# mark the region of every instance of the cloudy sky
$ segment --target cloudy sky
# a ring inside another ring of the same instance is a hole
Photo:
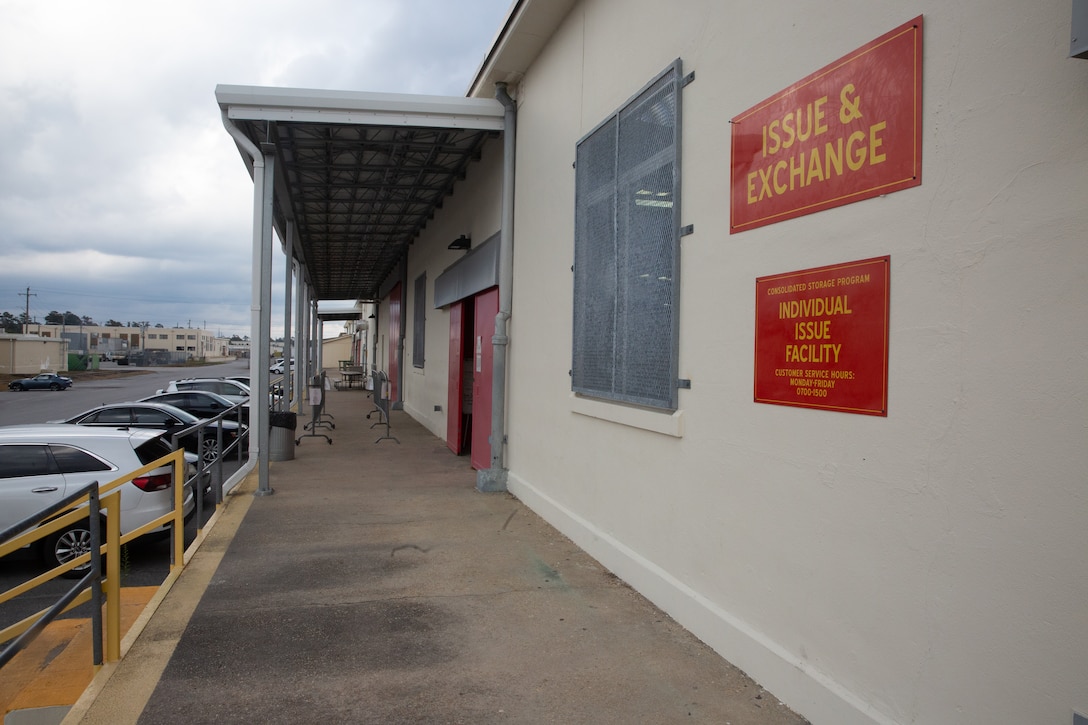
[[[249,335],[250,311],[252,185],[239,154],[223,126],[213,92],[217,84],[228,84],[409,93],[463,95],[505,16],[512,0],[190,0],[168,3],[133,0],[0,0],[0,309],[17,316],[27,310],[39,322],[52,310],[91,317],[100,325],[111,319],[199,327],[221,334]],[[273,299],[273,334],[282,334],[282,281]],[[283,279],[283,255],[275,254],[275,280]]]

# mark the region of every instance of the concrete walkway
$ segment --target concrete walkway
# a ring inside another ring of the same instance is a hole
[[[365,417],[374,407],[365,391],[332,391],[327,410],[336,417],[331,446],[321,438],[303,438],[293,460],[272,463],[272,496],[253,497],[253,476],[231,498],[208,537],[120,664],[103,672],[64,722],[73,724],[324,723],[697,723],[764,725],[805,722],[611,574],[509,494],[478,494],[468,458],[453,456],[442,441],[401,412],[393,412],[391,434],[400,440],[377,440],[386,430]]]

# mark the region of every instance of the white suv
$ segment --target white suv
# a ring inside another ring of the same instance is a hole
[[[171,452],[170,446],[160,438],[162,432],[148,429],[98,428],[66,424],[0,426],[0,531],[13,526],[91,482],[106,484]],[[162,466],[121,486],[120,528],[122,535],[173,510],[173,466]],[[51,568],[89,551],[90,534],[88,522],[73,525],[47,538],[42,544],[42,556]],[[193,512],[195,504],[191,486],[187,486],[183,498],[186,518]]]
[[[211,392],[222,396],[234,403],[245,402],[250,396],[250,389],[248,385],[228,378],[194,378],[171,381],[166,388],[158,391],[159,394],[193,390]]]

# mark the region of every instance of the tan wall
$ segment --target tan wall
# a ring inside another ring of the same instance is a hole
[[[445,439],[449,356],[449,317],[447,309],[434,309],[434,280],[448,267],[464,256],[465,252],[447,250],[448,243],[463,234],[469,235],[475,247],[500,231],[502,151],[501,138],[485,145],[481,161],[471,166],[465,180],[458,182],[447,208],[429,224],[419,240],[409,248],[408,294],[403,313],[407,328],[404,349],[404,408],[438,436]],[[421,368],[413,364],[413,323],[416,304],[414,297],[414,280],[425,271],[427,275],[425,360]],[[383,305],[377,329],[380,339],[378,367],[384,369],[387,353],[388,311]]]
[[[0,374],[35,375],[44,371],[64,372],[68,370],[67,351],[67,343],[62,340],[19,335],[0,335]]]
[[[324,366],[331,369],[336,369],[340,360],[348,360],[351,358],[352,346],[352,339],[349,335],[323,340],[323,345],[322,358]]]
[[[589,0],[575,5],[515,91],[519,107],[514,302],[511,323],[508,436],[510,490],[732,661],[816,723],[1067,723],[1072,709],[1088,712],[1088,529],[1085,525],[1088,415],[1088,250],[1086,246],[1088,177],[1088,61],[1067,59],[1070,14],[1068,1],[972,0],[907,8],[897,3],[750,4],[692,0],[676,13],[647,0]],[[574,398],[570,390],[575,143],[678,56],[697,79],[683,91],[683,222],[696,230],[682,241],[680,377],[693,381],[673,415]],[[922,186],[735,235],[729,235],[729,118],[924,11],[925,23]],[[892,257],[888,417],[882,418],[753,403],[754,286],[756,277],[887,254]],[[427,368],[421,374],[405,362],[408,408],[438,435],[445,431],[433,404],[444,404],[443,315],[428,316]],[[449,258],[442,249],[475,211],[459,190],[412,252],[409,286],[420,269],[440,270]]]

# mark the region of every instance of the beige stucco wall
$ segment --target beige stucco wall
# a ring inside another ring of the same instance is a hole
[[[337,337],[323,340],[322,345],[322,358],[324,366],[329,369],[336,370],[341,360],[350,360],[352,351],[352,337],[349,335],[342,335]]]
[[[515,271],[508,428],[511,490],[794,708],[817,723],[1067,723],[1072,709],[1088,712],[1088,485],[1088,377],[1088,248],[1088,147],[1083,119],[1088,113],[1088,61],[1067,59],[1070,7],[1066,0],[1025,4],[1010,0],[912,5],[860,2],[831,4],[687,2],[677,13],[645,0],[593,0],[576,5],[516,91],[519,102]],[[678,56],[697,79],[684,91],[683,222],[696,230],[682,241],[680,376],[693,380],[675,416],[576,402],[569,391],[575,142]],[[917,188],[729,236],[729,118],[918,14],[925,14],[923,184]],[[752,403],[755,277],[891,254],[890,400],[887,419]],[[430,403],[444,401],[437,387],[410,399],[414,412],[440,433]],[[428,344],[428,376],[440,365],[444,354]]]
[[[43,338],[31,335],[16,335],[0,334],[0,374],[34,375],[44,372],[62,372],[68,370],[67,343],[63,340]]]
[[[1088,61],[1068,59],[1069,1],[972,0],[907,6],[857,1],[832,4],[686,2],[674,12],[647,0],[588,0],[574,6],[519,85],[514,274],[507,431],[510,490],[725,656],[815,723],[1069,723],[1071,710],[1088,711],[1088,445],[1088,291],[1087,203]],[[678,56],[697,79],[683,91],[683,221],[696,231],[682,240],[680,377],[693,381],[673,415],[574,398],[570,392],[575,143]],[[922,186],[735,235],[729,235],[729,118],[917,15],[925,14]],[[884,418],[753,404],[754,285],[756,277],[890,254],[891,260],[889,415]],[[444,247],[462,232],[480,241],[498,230],[501,150],[495,141],[409,252],[404,407],[438,436],[445,437],[448,314],[428,308],[425,367],[412,366],[413,280],[426,270],[429,308],[436,276],[461,255]],[[383,306],[377,326],[384,365],[388,309]]]
[[[470,167],[465,179],[456,184],[453,195],[410,248],[404,311],[407,331],[404,348],[404,408],[438,437],[445,439],[450,335],[448,309],[434,309],[434,281],[445,269],[463,257],[466,252],[447,250],[449,243],[463,234],[470,236],[474,247],[500,231],[502,152],[502,139],[493,139],[486,144],[480,161]],[[413,359],[413,322],[417,303],[414,295],[415,281],[424,271],[427,275],[425,360],[420,368]],[[388,307],[383,304],[379,313],[378,334],[388,336]],[[379,361],[387,360],[387,340],[379,351]]]

